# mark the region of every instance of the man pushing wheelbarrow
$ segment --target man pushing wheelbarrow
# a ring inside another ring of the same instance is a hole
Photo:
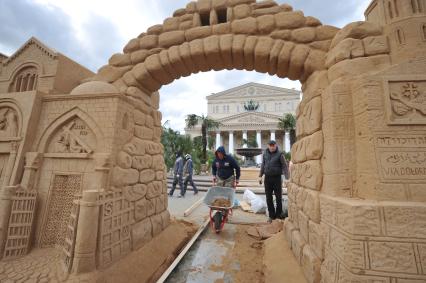
[[[215,159],[212,164],[213,186],[206,194],[204,201],[210,208],[210,222],[213,229],[218,233],[221,231],[230,214],[232,214],[232,208],[234,203],[235,193],[235,189],[238,184],[240,176],[240,168],[236,160],[231,155],[227,154],[224,147],[220,145],[215,153]],[[215,210],[216,214],[212,215]]]

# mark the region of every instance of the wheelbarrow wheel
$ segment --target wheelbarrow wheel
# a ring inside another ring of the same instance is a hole
[[[214,225],[216,233],[219,233],[221,231],[221,227],[222,223],[223,215],[221,211],[217,211],[219,212],[216,212],[213,218],[214,220]]]

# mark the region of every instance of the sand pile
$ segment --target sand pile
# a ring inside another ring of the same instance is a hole
[[[212,202],[212,206],[221,207],[230,207],[231,205],[231,203],[229,199],[219,198],[217,199],[216,199]]]
[[[198,227],[190,222],[180,221],[174,221],[163,231],[144,246],[128,255],[118,262],[104,270],[98,272],[96,280],[91,282],[108,283],[133,283],[155,282],[174,260],[186,244],[196,232]]]

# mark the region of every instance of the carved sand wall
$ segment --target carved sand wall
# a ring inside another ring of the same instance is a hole
[[[417,125],[423,119],[422,81],[394,79],[375,90],[370,78],[391,67],[392,59],[389,31],[378,23],[358,22],[350,24],[341,30],[321,24],[318,20],[308,17],[286,5],[277,5],[271,1],[256,3],[252,1],[199,1],[190,3],[186,8],[175,12],[173,17],[165,20],[163,24],[152,27],[125,46],[123,54],[116,54],[111,57],[108,65],[101,68],[95,79],[111,83],[134,102],[145,114],[150,114],[150,98],[162,86],[180,77],[201,71],[228,69],[254,70],[301,81],[304,96],[297,112],[297,141],[292,150],[294,166],[289,186],[290,216],[286,223],[286,232],[293,251],[302,267],[309,282],[342,282],[354,280],[369,280],[375,276],[380,280],[386,278],[400,260],[387,259],[381,246],[397,246],[414,256],[414,250],[402,248],[397,242],[415,243],[405,235],[391,236],[385,229],[371,235],[378,237],[376,245],[361,241],[357,238],[365,232],[357,231],[358,216],[369,232],[379,222],[381,227],[390,224],[381,218],[384,214],[363,213],[361,208],[369,205],[369,201],[353,200],[360,198],[383,200],[381,192],[394,187],[397,180],[404,180],[402,190],[418,189],[422,180],[422,168],[423,156],[414,145],[402,155],[393,155],[394,148],[382,151],[375,147],[373,126],[377,128],[376,133],[385,134],[385,127],[372,117],[378,117],[379,102],[387,103],[386,118],[389,125]],[[414,264],[406,263],[393,278],[423,279],[420,269],[412,270],[420,262],[414,257]],[[390,172],[420,177],[389,178],[384,175]],[[148,139],[152,138],[151,130],[143,128],[139,135]],[[419,163],[418,169],[407,169],[407,162]],[[128,170],[128,178],[135,182],[137,174]],[[374,209],[382,212],[388,204],[380,203]],[[395,163],[393,169],[383,165],[383,160]],[[340,215],[346,218],[336,224],[336,218]],[[366,93],[377,94],[374,99]]]

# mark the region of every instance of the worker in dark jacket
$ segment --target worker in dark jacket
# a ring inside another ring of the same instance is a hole
[[[282,174],[284,174],[287,180],[288,176],[288,167],[282,152],[278,148],[275,141],[271,140],[268,144],[268,148],[264,151],[262,164],[259,176],[259,183],[262,184],[262,176],[265,175],[264,181],[264,185],[269,215],[268,222],[273,222],[271,221],[277,218],[283,218],[282,201]],[[276,204],[276,210],[273,201],[273,193],[275,194]]]
[[[235,188],[239,182],[240,174],[240,168],[236,160],[230,155],[226,154],[225,148],[223,146],[219,146],[215,153],[216,158],[213,162],[212,166],[213,184],[224,187],[231,187]]]
[[[177,197],[184,197],[183,175],[183,168],[184,164],[181,151],[176,152],[176,160],[174,166],[173,173],[174,171],[174,178],[172,186],[172,188],[169,193],[170,196],[173,196],[174,191],[176,187],[177,183],[179,183],[180,191],[180,195]]]
[[[193,181],[193,163],[192,158],[190,154],[186,154],[185,157],[185,163],[184,167],[183,172],[185,178],[184,183],[184,193],[185,195],[187,188],[189,182],[193,188],[194,192],[194,195],[198,194],[198,190]]]

